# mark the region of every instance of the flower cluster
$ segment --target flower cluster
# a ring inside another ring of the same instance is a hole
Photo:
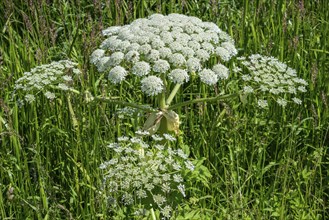
[[[35,93],[41,91],[48,99],[52,100],[56,97],[55,93],[51,92],[54,88],[61,90],[66,91],[72,88],[72,85],[75,78],[80,76],[81,71],[77,68],[78,64],[69,60],[60,60],[62,61],[53,62],[49,64],[45,64],[34,68],[29,72],[25,72],[22,77],[18,79],[15,83],[15,91],[22,90],[25,94],[24,100],[29,103],[35,101]]]
[[[309,84],[305,80],[298,77],[296,71],[285,64],[281,62],[277,59],[272,57],[262,56],[258,54],[255,54],[248,57],[240,57],[241,63],[248,70],[248,74],[243,74],[241,79],[245,82],[245,86],[243,88],[244,93],[254,93],[258,92],[265,93],[270,93],[274,98],[275,96],[276,101],[280,106],[285,107],[288,102],[288,97],[293,96],[292,101],[297,104],[301,104],[303,102],[298,98],[296,96],[299,92],[303,93],[307,91],[305,87]],[[258,100],[258,106],[265,109],[268,105],[267,100]],[[241,72],[241,69],[237,68],[237,72]]]
[[[159,14],[154,14],[147,18],[138,19],[128,25],[122,26],[113,26],[103,30],[103,35],[107,37],[101,44],[100,47],[93,52],[90,58],[91,63],[95,64],[99,72],[107,72],[109,80],[115,84],[119,83],[126,79],[129,72],[142,78],[142,91],[148,95],[153,96],[158,94],[165,90],[163,80],[167,78],[172,82],[178,84],[182,84],[189,81],[189,73],[199,72],[200,79],[204,84],[212,85],[218,82],[218,80],[227,78],[229,74],[228,69],[220,63],[211,68],[205,69],[204,64],[212,57],[216,57],[223,62],[228,61],[237,54],[234,42],[228,34],[224,32],[213,23],[209,22],[205,22],[195,17],[191,17],[179,14],[171,14],[167,16]],[[144,77],[152,73],[153,76]]]
[[[105,162],[100,165],[100,169],[104,170],[104,190],[109,199],[115,204],[120,203],[126,206],[132,205],[140,203],[146,206],[151,202],[155,208],[159,208],[164,217],[169,218],[174,207],[176,198],[182,198],[186,196],[185,191],[184,179],[182,174],[187,170],[194,171],[194,164],[189,160],[187,155],[181,150],[175,150],[170,147],[163,144],[164,139],[169,142],[176,139],[167,133],[163,136],[155,135],[152,136],[152,144],[150,145],[143,141],[143,136],[149,133],[144,131],[135,132],[139,136],[130,138],[125,136],[118,138],[118,142],[109,144],[108,147],[113,151],[114,155],[110,160]]]

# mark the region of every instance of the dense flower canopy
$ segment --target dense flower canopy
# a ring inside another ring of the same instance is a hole
[[[103,35],[107,37],[101,44],[99,48],[94,51],[91,56],[90,61],[97,66],[98,71],[109,73],[108,78],[114,84],[119,83],[124,80],[128,73],[141,77],[145,79],[141,86],[150,85],[144,82],[147,80],[156,79],[155,84],[165,85],[158,80],[169,79],[172,83],[182,84],[189,81],[189,74],[196,72],[198,73],[202,82],[209,85],[214,85],[221,79],[226,79],[229,73],[228,69],[221,64],[206,68],[204,65],[211,57],[217,57],[220,62],[228,61],[237,54],[233,39],[215,24],[210,22],[204,22],[198,18],[177,14],[170,14],[166,16],[159,14],[154,14],[149,17],[135,20],[131,24],[123,26],[113,26],[103,30]],[[157,93],[147,88],[142,88],[142,91],[148,95],[155,95],[162,91],[160,88]],[[145,78],[148,75],[155,75],[157,78],[151,77]]]

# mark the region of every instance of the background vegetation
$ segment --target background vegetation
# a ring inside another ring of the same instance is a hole
[[[201,188],[196,185],[177,217],[184,219],[206,219],[329,219],[329,156],[328,151],[329,105],[329,3],[325,0],[274,0],[234,0],[228,1],[206,0],[130,0],[103,1],[99,0],[1,0],[0,5],[0,199],[0,219],[112,219],[111,215],[98,191],[101,182],[99,164],[110,156],[105,149],[106,141],[113,141],[119,134],[131,134],[141,126],[145,118],[137,116],[122,120],[116,113],[119,106],[104,104],[86,105],[82,96],[72,100],[80,126],[78,133],[70,122],[69,108],[64,95],[51,102],[40,96],[34,104],[21,106],[11,96],[15,80],[35,66],[59,59],[70,58],[79,63],[84,75],[81,85],[82,91],[88,88],[94,93],[110,93],[127,101],[149,101],[132,84],[126,83],[121,88],[111,89],[95,86],[97,71],[89,63],[89,56],[102,40],[101,30],[112,25],[122,25],[154,13],[181,13],[214,22],[235,39],[240,55],[256,53],[277,57],[298,71],[298,75],[309,82],[309,92],[304,94],[302,106],[273,106],[267,111],[261,111],[250,104],[241,105],[238,100],[209,104],[192,105],[179,110],[182,116],[182,141],[190,147],[191,157],[203,157],[213,176],[208,187]],[[214,90],[210,88],[202,91],[204,95],[211,95]],[[237,76],[232,75],[228,82],[233,81]],[[178,95],[177,100],[189,98]],[[224,85],[218,89],[229,89]]]

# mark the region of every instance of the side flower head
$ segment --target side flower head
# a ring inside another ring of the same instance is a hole
[[[248,70],[248,74],[242,75],[243,85],[244,85],[243,89],[245,93],[250,93],[252,92],[260,98],[257,105],[263,108],[269,104],[268,101],[270,100],[263,100],[261,96],[265,94],[270,94],[278,105],[285,107],[289,101],[291,103],[301,104],[302,103],[301,99],[297,98],[298,93],[303,93],[307,92],[306,87],[308,84],[306,81],[298,77],[296,71],[288,66],[284,63],[273,57],[263,56],[258,54],[254,54],[247,57],[242,57],[238,58],[243,66]]]
[[[46,98],[50,100],[54,100],[56,96],[55,92],[60,90],[65,91],[72,90],[75,83],[79,79],[81,72],[78,68],[78,64],[69,60],[61,60],[59,61],[55,61],[49,64],[44,64],[36,67],[30,70],[30,72],[25,72],[22,77],[15,81],[15,90],[14,94],[19,93],[19,92],[24,93],[24,98],[26,102],[30,103],[34,102],[37,98],[36,94],[40,92],[43,93]],[[99,50],[94,52],[93,58],[94,62],[98,62],[97,59],[103,56],[103,51]]]

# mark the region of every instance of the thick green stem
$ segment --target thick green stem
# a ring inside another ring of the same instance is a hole
[[[165,93],[163,91],[160,95],[159,93],[159,106],[161,110],[163,110],[167,108],[165,97]]]
[[[151,211],[152,220],[157,220],[155,213],[153,208],[152,207],[150,211]]]
[[[165,104],[168,106],[170,106],[170,105],[172,101],[179,89],[181,85],[182,84],[176,84],[169,96],[168,99],[167,99]]]
[[[206,98],[195,99],[190,101],[183,102],[173,105],[169,107],[168,106],[168,110],[171,110],[188,105],[196,103],[205,102],[212,102],[216,101],[223,100],[231,98],[238,96],[238,94],[236,93],[232,94],[224,95],[219,95],[214,97]]]

